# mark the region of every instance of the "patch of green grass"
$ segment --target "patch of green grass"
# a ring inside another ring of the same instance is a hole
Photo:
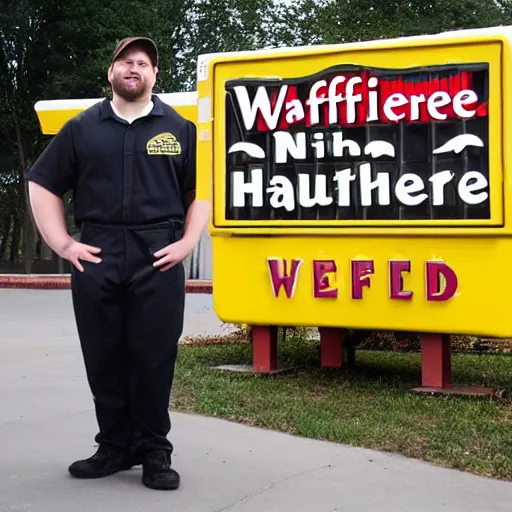
[[[356,369],[319,369],[320,359],[318,341],[294,339],[279,344],[279,365],[300,365],[300,370],[280,375],[244,375],[211,369],[216,365],[237,364],[251,364],[251,346],[247,344],[196,346],[180,346],[171,406],[176,410],[213,416],[305,437],[327,440],[383,451],[388,451],[493,478],[512,480],[512,399],[419,396],[407,393],[407,389],[419,385],[421,378],[421,355],[417,353],[356,351]],[[452,359],[452,381],[454,386],[486,386],[505,389],[508,396],[512,391],[512,357],[501,355],[481,355],[453,354]]]

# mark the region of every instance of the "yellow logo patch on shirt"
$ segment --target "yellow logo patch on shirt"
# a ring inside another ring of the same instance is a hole
[[[150,139],[147,143],[146,148],[148,155],[169,155],[173,156],[181,154],[181,146],[179,142],[173,134],[169,132],[165,132],[157,135]]]

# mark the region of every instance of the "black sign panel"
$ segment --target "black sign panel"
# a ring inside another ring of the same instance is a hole
[[[490,219],[488,144],[488,110],[489,86],[488,65],[484,63],[401,70],[392,70],[346,66],[330,68],[317,75],[287,80],[231,80],[226,85],[226,219],[239,220],[367,220],[405,220]]]

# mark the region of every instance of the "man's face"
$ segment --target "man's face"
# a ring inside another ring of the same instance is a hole
[[[140,48],[134,45],[125,50],[109,69],[108,78],[115,93],[127,101],[134,101],[142,97],[149,97],[155,84],[157,73],[157,68],[153,67],[151,60],[148,54]]]

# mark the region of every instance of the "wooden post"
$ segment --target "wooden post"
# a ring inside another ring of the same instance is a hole
[[[410,392],[431,395],[459,395],[479,397],[486,396],[493,396],[495,392],[493,388],[481,387],[453,387],[451,381],[451,360],[450,339],[450,335],[425,333],[427,334],[421,334],[422,380],[422,385],[411,389]]]
[[[343,364],[343,341],[345,334],[344,330],[337,328],[319,328],[321,348],[321,367],[325,368],[329,367],[334,368],[340,368]]]
[[[252,338],[253,360],[253,370],[258,373],[269,373],[277,370],[277,354],[278,328],[269,326],[252,326]]]
[[[421,334],[421,341],[422,367],[422,386],[432,388],[451,388],[451,362],[450,339],[449,335],[437,334]]]

